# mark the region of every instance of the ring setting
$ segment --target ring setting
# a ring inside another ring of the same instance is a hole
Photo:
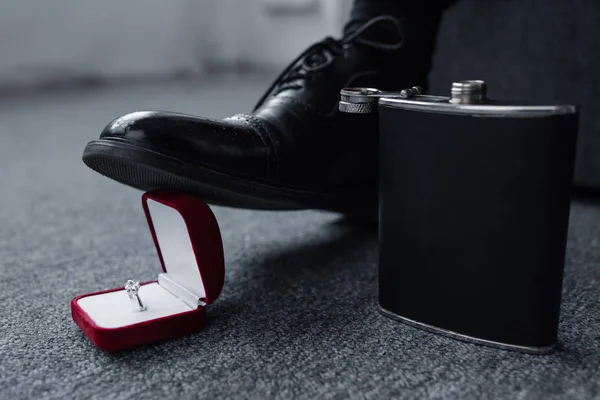
[[[138,311],[145,311],[146,307],[142,301],[138,293],[139,292],[140,284],[138,281],[132,280],[128,280],[125,286],[126,292],[131,301],[135,306]]]

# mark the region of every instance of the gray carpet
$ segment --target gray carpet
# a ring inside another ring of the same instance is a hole
[[[0,222],[0,268],[3,286],[0,297],[0,399],[43,398],[130,398],[141,399],[166,398],[516,398],[549,399],[600,397],[600,204],[579,201],[573,205],[558,352],[547,356],[524,355],[467,344],[414,329],[381,316],[376,309],[377,271],[376,237],[373,229],[348,226],[335,215],[313,212],[270,213],[214,208],[222,229],[226,258],[226,285],[221,297],[210,309],[208,327],[199,334],[113,356],[96,350],[70,319],[69,300],[79,294],[120,286],[129,276],[149,281],[157,276],[159,265],[140,206],[140,193],[96,175],[80,161],[81,149],[112,118],[125,111],[148,108],[171,109],[219,117],[248,109],[265,83],[260,79],[191,84],[187,83],[131,88],[112,88],[0,99]]]

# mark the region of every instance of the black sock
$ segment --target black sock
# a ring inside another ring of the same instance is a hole
[[[389,58],[390,68],[395,69],[399,72],[405,71],[409,73],[426,76],[431,68],[431,60],[435,45],[438,29],[445,10],[457,0],[354,0],[354,2],[349,21],[344,30],[346,35],[370,19],[382,15],[389,15],[399,19],[402,26],[404,43],[401,49],[397,51],[395,56]],[[370,30],[367,34],[370,39],[385,42],[389,41],[389,30],[382,26]],[[412,72],[405,70],[409,68]]]

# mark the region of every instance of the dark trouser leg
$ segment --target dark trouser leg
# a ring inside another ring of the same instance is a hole
[[[389,58],[390,68],[394,70],[406,73],[414,72],[426,76],[430,70],[432,58],[439,26],[445,10],[458,0],[355,0],[353,6],[350,17],[350,21],[345,28],[346,32],[353,30],[363,22],[371,18],[381,15],[389,15],[399,18],[402,23],[404,34],[404,45],[401,51],[397,52],[395,56]],[[374,30],[370,33],[374,39],[386,41],[387,32],[383,26],[377,30]]]
[[[420,13],[433,15],[442,12],[457,0],[366,0],[355,0],[351,14],[351,19],[368,18],[379,15],[392,15],[401,18],[407,15]]]

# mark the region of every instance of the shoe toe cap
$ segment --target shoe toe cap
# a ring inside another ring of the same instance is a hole
[[[182,114],[157,111],[138,111],[121,116],[110,122],[103,130],[100,136],[101,141],[116,141],[142,147],[206,166],[215,170],[241,175],[263,177],[268,174],[269,165],[271,161],[271,152],[261,135],[250,125],[237,118],[218,120]]]
[[[174,121],[175,114],[156,112],[158,111],[136,111],[119,117],[110,122],[101,133],[100,138],[121,138],[142,139],[150,135],[152,136],[163,130],[165,123],[170,121]]]

